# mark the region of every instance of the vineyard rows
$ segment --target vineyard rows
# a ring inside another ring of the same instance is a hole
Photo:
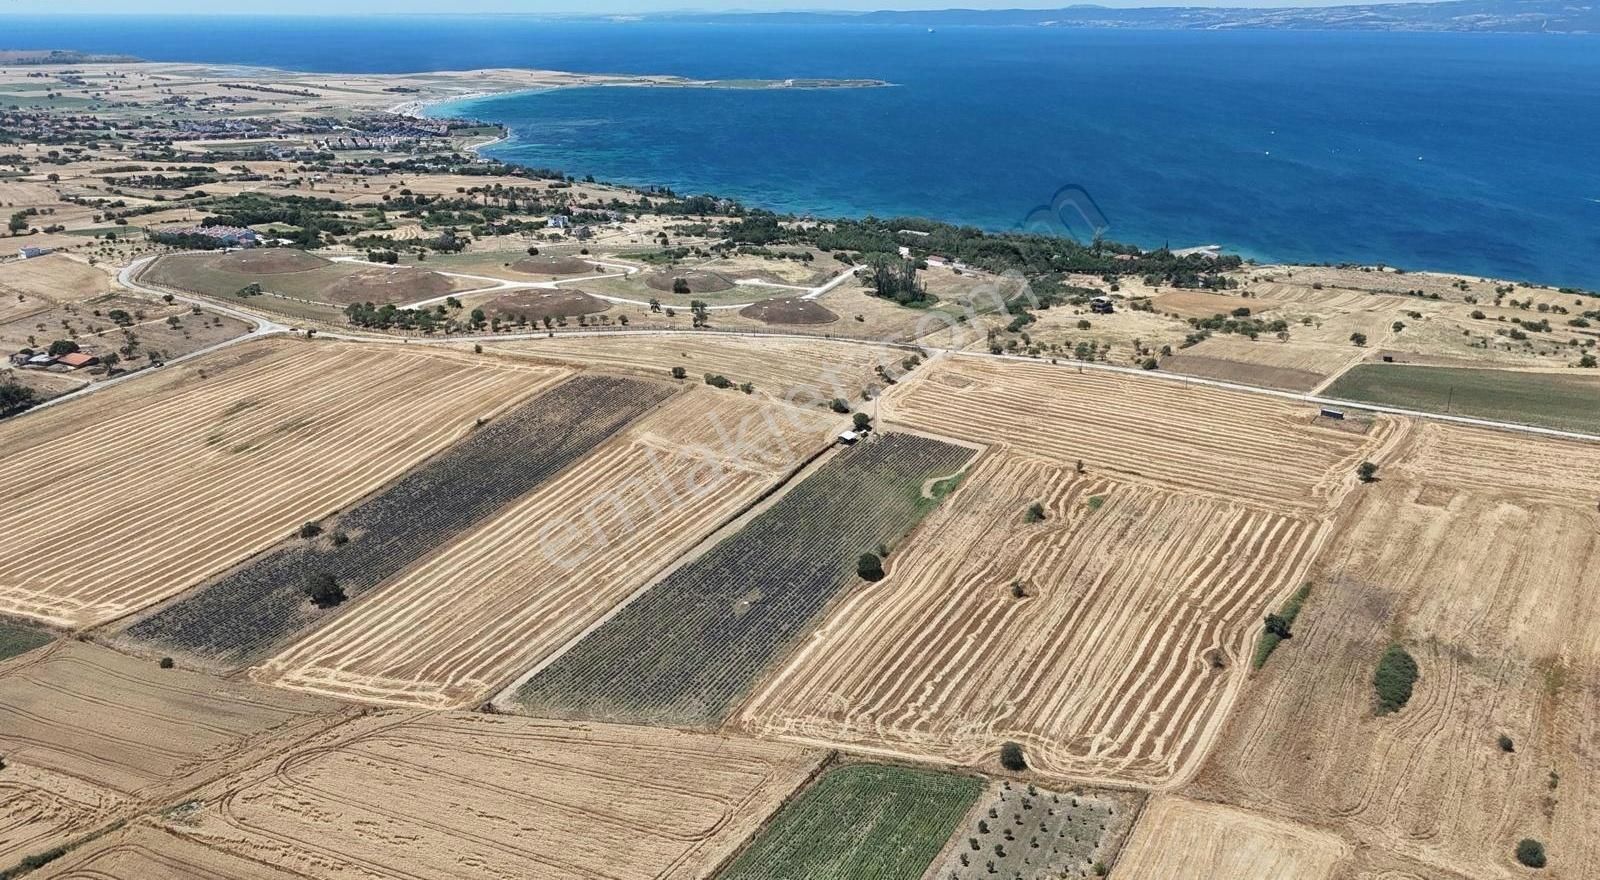
[[[381,346],[263,345],[201,362],[197,368],[118,387],[60,408],[34,432],[10,432],[0,477],[0,611],[64,626],[92,625],[155,603],[273,545],[299,525],[377,488],[467,432],[475,420],[539,383],[553,382],[561,373]],[[149,400],[141,389],[170,381],[165,394]]]
[[[799,409],[779,414],[758,399],[700,388],[686,393],[460,540],[255,670],[256,676],[286,686],[366,700],[437,708],[470,705],[496,683],[529,668],[582,631],[828,441],[831,418]],[[722,426],[753,439],[748,448],[702,447]]]
[[[240,665],[256,658],[284,638],[327,617],[302,592],[309,576],[331,574],[350,602],[538,486],[673,393],[666,384],[584,374],[574,378],[500,416],[382,491],[326,525],[322,536],[309,540],[297,538],[127,628],[124,635],[146,645],[202,656],[224,665]]]
[[[985,787],[980,779],[891,766],[851,764],[831,769],[779,813],[768,828],[719,876],[721,880],[918,880]]]
[[[936,503],[923,495],[924,482],[959,471],[973,454],[971,449],[908,434],[890,433],[841,454],[800,483],[734,535],[664,579],[520,687],[513,697],[529,714],[705,722],[719,719],[765,668],[840,590],[858,582],[854,566],[859,555],[902,536]]]

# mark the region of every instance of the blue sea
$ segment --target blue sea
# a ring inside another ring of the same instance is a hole
[[[1211,244],[1264,260],[1376,262],[1600,288],[1600,36],[1130,31],[992,27],[923,28],[842,23],[817,25],[561,22],[521,16],[287,19],[118,17],[0,17],[0,45],[130,53],[152,59],[269,65],[308,71],[390,72],[516,66],[595,72],[673,74],[696,78],[862,78],[889,81],[892,87],[850,90],[572,89],[471,100],[437,110],[506,123],[514,136],[489,152],[504,159],[613,181],[732,196],[752,205],[815,215],[920,215],[992,229],[1011,229],[1066,188],[1065,232],[1087,236],[1086,220],[1105,225],[1105,236],[1149,246]]]

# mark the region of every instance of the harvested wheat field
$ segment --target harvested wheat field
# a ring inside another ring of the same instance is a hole
[[[819,339],[774,339],[711,335],[699,339],[641,333],[583,338],[554,338],[486,343],[485,351],[535,358],[552,364],[603,365],[608,369],[626,369],[658,377],[667,376],[673,367],[684,367],[689,381],[700,382],[706,373],[723,375],[735,383],[752,382],[756,392],[805,405],[841,397],[858,400],[862,387],[877,381],[875,366],[896,367],[910,352],[900,347],[865,345]]]
[[[0,265],[0,300],[17,301],[20,297],[30,300],[41,300],[56,304],[82,301],[113,290],[112,276],[107,272],[62,254],[53,254],[31,259],[11,262]]]
[[[1366,350],[1349,345],[1261,339],[1256,341],[1228,336],[1208,338],[1193,347],[1180,349],[1175,355],[1161,359],[1161,369],[1205,378],[1298,391],[1310,391],[1338,371],[1361,359]]]
[[[355,602],[438,549],[453,543],[586,456],[627,425],[676,393],[669,383],[587,374],[569,379],[475,427],[470,434],[353,507],[319,524],[327,535],[289,536],[269,553],[260,554],[221,577],[131,623],[118,638],[138,651],[159,651],[215,669],[237,669],[262,660],[311,629],[348,610]],[[307,598],[306,579],[315,573],[332,578],[343,598],[322,605]]]
[[[0,611],[69,628],[100,623],[150,605],[276,543],[305,521],[315,519],[370,492],[472,429],[473,422],[562,377],[559,370],[387,346],[280,341],[246,345],[144,383],[135,382],[0,426],[0,442],[9,450],[0,467]]]
[[[574,638],[826,444],[837,427],[836,419],[705,388],[684,394],[487,523],[399,577],[374,598],[265,663],[254,674],[285,686],[365,700],[439,708],[471,704]]]
[[[1244,679],[1248,646],[1264,607],[1299,582],[1319,537],[1316,522],[1225,501],[1128,484],[1017,455],[988,456],[908,544],[891,554],[883,583],[850,596],[796,652],[787,666],[761,686],[739,715],[739,725],[752,732],[969,765],[992,765],[1003,741],[1020,741],[1035,772],[1160,786],[1184,776],[1210,741]],[[1030,522],[1029,504],[1043,504],[1045,519]]]
[[[1061,366],[955,357],[918,371],[881,400],[879,417],[924,430],[986,443],[1000,442],[1020,453],[1067,465],[1081,461],[1088,473],[1169,489],[1202,493],[1263,505],[1284,514],[1314,514],[1329,511],[1353,481],[1357,463],[1370,457],[1393,434],[1390,423],[1379,420],[1366,432],[1319,422],[1314,408],[1260,395]]]
[[[149,877],[164,880],[300,880],[303,875],[213,848],[173,832],[156,820],[141,818],[120,829],[78,848],[28,875],[35,880],[142,880]],[[178,807],[167,814],[180,821],[188,808]]]
[[[1349,855],[1350,848],[1336,836],[1229,807],[1172,796],[1158,796],[1146,807],[1116,866],[1113,877],[1124,880],[1333,880],[1338,864]]]
[[[1600,877],[1600,757],[1591,740],[1600,718],[1600,600],[1595,573],[1600,570],[1600,450],[1593,446],[1421,423],[1402,455],[1382,468],[1379,482],[1360,488],[1357,505],[1324,555],[1293,638],[1280,644],[1229,726],[1193,789],[1199,796],[1248,805],[1290,820],[1332,825],[1361,850],[1364,870],[1406,870],[1419,875],[1502,879],[1525,876],[1512,854],[1523,837],[1543,841],[1549,852],[1548,878]],[[1408,701],[1391,714],[1379,714],[1373,679],[1379,658],[1392,643],[1410,652],[1419,673]]]
[[[275,758],[198,793],[196,809],[173,811],[163,823],[168,832],[198,846],[163,850],[193,861],[187,873],[203,875],[212,858],[238,857],[311,878],[429,877],[472,878],[698,878],[708,876],[748,838],[774,810],[817,770],[823,755],[776,744],[641,728],[569,724],[480,715],[413,715],[391,712],[356,720],[281,758]],[[277,877],[259,869],[247,877]]]
[[[93,645],[65,640],[53,648],[0,664],[0,751],[7,765],[0,773],[0,865],[5,867],[115,819],[236,770],[322,730],[338,720],[336,704],[313,697],[217,680],[133,659]]]

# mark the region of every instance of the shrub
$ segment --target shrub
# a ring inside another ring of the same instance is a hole
[[[336,547],[343,546],[349,542],[349,537],[344,531],[335,531],[330,537],[331,543]]]
[[[315,522],[307,522],[300,527],[298,534],[300,538],[305,539],[313,538],[321,534],[322,528],[320,524]]]
[[[1505,734],[1500,734],[1497,741],[1498,747],[1505,752],[1510,753],[1515,751],[1514,743],[1511,737]]]
[[[865,431],[871,426],[871,418],[866,413],[860,412],[856,412],[853,416],[853,426],[856,431]]]
[[[873,553],[863,553],[858,557],[857,569],[858,575],[863,579],[870,582],[875,582],[884,578],[884,573],[879,556]]]
[[[1264,620],[1263,633],[1257,645],[1253,661],[1254,668],[1261,669],[1269,657],[1283,640],[1292,638],[1292,628],[1304,603],[1309,596],[1311,585],[1305,583],[1279,610],[1277,614],[1268,614]]]
[[[175,664],[173,658],[169,656],[160,658],[158,665],[160,669],[169,669],[173,668]]]
[[[1413,657],[1401,645],[1393,644],[1386,649],[1377,666],[1373,680],[1378,699],[1378,714],[1389,714],[1405,706],[1412,695],[1414,683],[1418,677],[1419,669]]]
[[[1367,342],[1367,337],[1365,334],[1358,331],[1351,334],[1349,338],[1352,343],[1357,346],[1365,346]]]
[[[1000,751],[1000,764],[1007,770],[1017,772],[1027,769],[1027,764],[1020,744],[1013,741],[1008,741],[1002,744]]]
[[[1026,515],[1027,521],[1031,523],[1038,522],[1045,520],[1047,515],[1042,503],[1038,502],[1034,502],[1027,508]]]
[[[708,373],[704,375],[704,380],[706,384],[721,389],[733,387],[734,383],[725,377],[719,374],[712,374]]]
[[[1529,838],[1524,838],[1518,844],[1515,851],[1516,860],[1525,866],[1535,868],[1543,868],[1547,863],[1545,848],[1541,841]]]
[[[831,410],[841,414],[850,412],[850,406],[848,402],[842,398],[835,397],[830,403]]]
[[[672,293],[682,295],[693,293],[687,278],[679,277],[673,280]]]
[[[1378,465],[1370,461],[1363,461],[1358,468],[1358,475],[1361,481],[1365,483],[1375,482],[1378,471]]]
[[[684,379],[687,375],[686,369],[681,366],[675,366],[671,368],[671,376],[675,379]]]
[[[332,573],[324,572],[308,572],[304,588],[305,593],[318,608],[331,608],[343,602],[347,596]]]

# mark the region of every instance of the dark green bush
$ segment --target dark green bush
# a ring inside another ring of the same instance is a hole
[[[1419,674],[1419,669],[1413,657],[1401,645],[1393,644],[1386,649],[1377,666],[1373,680],[1378,699],[1378,715],[1387,714],[1397,711],[1406,705],[1413,693],[1413,686]]]
[[[1518,843],[1515,853],[1517,861],[1525,866],[1535,868],[1541,868],[1548,864],[1544,845],[1540,841],[1526,837]]]

